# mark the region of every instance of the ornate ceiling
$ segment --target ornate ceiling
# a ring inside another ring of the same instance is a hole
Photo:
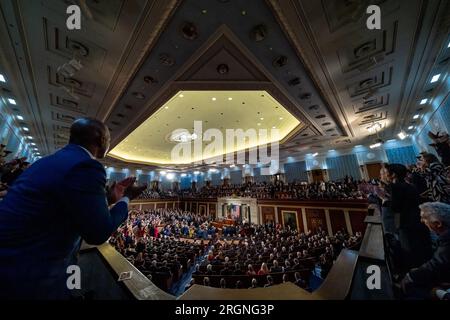
[[[91,116],[105,120],[111,131],[113,147],[120,146],[121,142],[180,92],[264,90],[303,125],[284,140],[280,148],[281,161],[288,156],[301,156],[308,152],[319,152],[373,142],[374,136],[368,128],[379,122],[379,134],[385,140],[395,137],[400,130],[407,130],[425,92],[431,102],[435,87],[429,85],[429,74],[435,68],[434,60],[448,39],[450,9],[447,1],[393,0],[361,1],[317,0],[196,0],[134,1],[112,0],[83,1],[82,29],[71,31],[66,28],[66,7],[78,1],[50,0],[45,1],[5,0],[0,3],[1,14],[0,23],[1,40],[0,70],[8,74],[11,81],[3,87],[3,95],[14,96],[19,103],[9,109],[12,114],[20,113],[43,154],[50,153],[66,144],[69,125],[78,116]],[[369,4],[379,4],[382,15],[382,30],[366,29],[366,9]],[[257,107],[251,103],[241,105],[242,119],[249,127]],[[120,160],[109,158],[108,163],[121,166]],[[425,113],[432,109],[422,104],[420,112]],[[448,59],[440,67],[448,71]],[[173,119],[184,114],[174,112]]]

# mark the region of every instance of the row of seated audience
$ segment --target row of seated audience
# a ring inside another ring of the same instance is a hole
[[[364,181],[355,181],[352,177],[347,177],[342,181],[334,181],[309,183],[301,182],[284,183],[280,181],[276,182],[247,183],[238,185],[205,186],[198,190],[187,189],[179,192],[180,196],[184,198],[211,198],[237,196],[242,197],[248,197],[260,199],[284,199],[307,200],[334,200],[357,199],[365,199],[365,193],[360,189],[360,185],[365,185]]]
[[[282,228],[278,225],[267,224],[262,226],[254,226],[256,232],[249,237],[231,241],[217,241],[209,248],[205,260],[196,265],[191,284],[196,283],[219,287],[242,288],[263,286],[267,287],[273,284],[290,281],[294,282],[305,289],[309,288],[309,280],[311,273],[316,266],[320,266],[321,277],[325,278],[343,247],[357,249],[361,239],[361,233],[357,233],[351,237],[344,232],[340,231],[333,237],[329,237],[324,231],[320,230],[316,233],[300,233],[296,230]]]

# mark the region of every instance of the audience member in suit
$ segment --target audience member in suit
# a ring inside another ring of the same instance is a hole
[[[226,282],[225,278],[221,278],[220,281],[220,288],[226,288]]]
[[[271,273],[282,272],[282,268],[278,265],[278,261],[274,259],[272,267],[271,266],[270,271]]]
[[[271,275],[267,275],[267,283],[263,286],[266,287],[270,287],[272,286],[274,282],[273,283],[273,279]]]
[[[235,265],[235,269],[233,271],[233,275],[242,275],[243,273],[241,269],[241,265],[240,267],[239,263],[236,263]]]
[[[39,160],[21,174],[9,189],[7,195],[0,203],[0,273],[2,277],[0,284],[0,298],[13,299],[65,299],[71,296],[66,284],[68,275],[67,268],[77,262],[76,256],[82,239],[91,244],[97,245],[104,243],[117,228],[128,217],[128,202],[139,195],[144,189],[132,186],[135,180],[130,178],[116,184],[106,192],[106,175],[103,165],[95,159],[104,158],[109,148],[110,140],[109,130],[102,122],[89,118],[80,118],[71,125],[69,144],[55,153]],[[114,204],[110,210],[108,206]]]
[[[431,239],[429,231],[421,222],[420,218],[419,201],[419,194],[414,186],[405,182],[407,171],[405,166],[400,164],[389,164],[386,166],[388,173],[388,177],[390,181],[391,197],[390,209],[396,218],[396,225],[401,249],[402,265],[400,272],[405,272],[411,268],[419,266],[430,258],[431,254]]]
[[[251,287],[248,289],[253,289],[258,287],[258,284],[256,278],[253,278],[251,282]]]
[[[231,275],[232,273],[230,269],[229,270],[229,266],[227,262],[226,264],[225,262],[224,267],[220,272],[220,275]]]
[[[437,234],[438,238],[438,246],[430,260],[418,267],[410,270],[402,281],[402,289],[406,295],[416,298],[430,298],[431,289],[445,283],[450,283],[450,205],[439,202],[428,202],[420,205],[422,222],[433,232]]]
[[[300,274],[299,272],[295,272],[294,277],[295,275],[295,281],[294,283],[301,288],[306,289],[307,287],[307,286],[306,282],[302,279]]]

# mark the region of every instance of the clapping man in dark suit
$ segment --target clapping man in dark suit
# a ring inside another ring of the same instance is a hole
[[[110,145],[109,129],[100,121],[89,118],[80,118],[71,125],[69,144],[53,154],[37,161],[17,178],[0,205],[0,298],[13,299],[65,299],[71,296],[66,284],[68,266],[76,264],[76,258],[82,239],[90,244],[97,245],[104,243],[117,228],[128,217],[128,202],[140,194],[144,187],[133,187],[135,179],[129,178],[116,184],[106,192],[106,174],[102,164],[96,160],[105,157]]]

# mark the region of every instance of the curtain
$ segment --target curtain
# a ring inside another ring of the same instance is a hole
[[[406,147],[402,147],[390,149],[386,149],[386,153],[388,158],[389,163],[399,163],[404,165],[408,165],[416,163],[416,153],[413,146],[408,146]]]
[[[296,182],[304,181],[308,181],[308,179],[306,171],[306,162],[304,161],[299,161],[301,162],[285,163],[284,166],[285,172],[285,176],[287,180],[288,184],[290,182],[298,181]]]
[[[355,154],[348,154],[350,155],[345,155],[334,157],[326,158],[326,162],[329,176],[330,180],[337,180],[345,178],[346,175],[350,176],[357,180],[361,179],[361,173],[360,175],[359,165],[357,161],[357,158]]]
[[[270,182],[270,175],[261,175],[261,168],[254,168],[253,171],[254,177],[254,181],[258,183],[265,182]]]
[[[236,171],[231,171],[230,174],[230,183],[233,184],[241,184],[242,182],[242,171],[240,170]]]

